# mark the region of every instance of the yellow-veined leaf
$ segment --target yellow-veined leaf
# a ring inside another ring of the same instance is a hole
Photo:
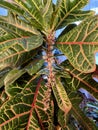
[[[60,80],[61,79],[56,77],[55,79],[55,83],[52,87],[53,92],[56,99],[58,105],[61,110],[65,112],[66,115],[70,110],[71,108],[71,103],[65,90],[64,87],[60,81]]]
[[[91,17],[87,19],[78,26],[73,29],[64,35],[64,34],[58,38],[57,45],[60,50],[68,57],[68,59],[70,62],[76,69],[85,73],[93,72],[96,68],[94,55],[97,50],[98,52],[98,37],[97,32],[98,34],[98,16],[95,16]]]
[[[0,43],[0,60],[1,64],[0,65],[0,69],[2,69],[6,67],[10,66],[10,67],[16,64],[17,62],[18,64],[18,61],[23,53],[28,52],[37,48],[42,45],[43,41],[41,34],[39,37],[39,35],[37,36],[38,35],[34,35],[30,37],[18,38],[14,39],[16,38],[14,38],[7,41],[7,38],[6,41]]]
[[[88,17],[89,16],[94,15],[94,12],[93,11],[89,12],[91,11],[86,12],[88,11],[83,11],[79,9],[83,8],[88,2],[88,0],[71,0],[73,1],[67,0],[58,0],[56,6],[55,5],[55,10],[53,14],[52,25],[52,29],[58,29],[62,27],[64,27],[70,23],[70,22],[74,22],[80,20],[82,20]]]

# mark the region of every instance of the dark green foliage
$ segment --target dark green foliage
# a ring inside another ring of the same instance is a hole
[[[94,123],[87,118],[83,112],[79,107],[83,97],[79,94],[78,89],[82,87],[89,91],[93,95],[98,99],[98,83],[91,78],[96,74],[98,79],[98,75],[96,70],[96,66],[94,58],[94,54],[98,49],[98,16],[95,16],[93,11],[83,11],[82,9],[88,2],[88,0],[57,0],[56,6],[52,0],[13,0],[9,2],[4,0],[0,0],[0,7],[7,9],[9,15],[5,16],[0,16],[0,130],[54,130],[75,130],[76,128],[74,121],[74,119],[71,123],[72,115],[77,120],[84,130],[98,130]],[[64,61],[62,64],[58,64],[57,55],[53,54],[53,49],[59,49],[67,56],[68,60]],[[65,29],[56,39],[55,33],[57,30],[63,28]],[[76,25],[72,22],[80,21],[81,19],[81,25]]]

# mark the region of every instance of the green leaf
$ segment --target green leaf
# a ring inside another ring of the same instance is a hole
[[[34,36],[25,38],[21,38],[13,39],[7,41],[7,38],[5,42],[1,42],[0,45],[0,60],[1,64],[0,65],[0,69],[2,69],[6,67],[10,66],[10,67],[16,64],[23,53],[24,53],[37,48],[42,45],[43,40],[41,35],[36,36],[36,35]]]
[[[70,24],[67,26],[66,27],[61,33],[58,37],[58,39],[63,35],[65,35],[66,34],[77,26],[74,22],[73,24]]]
[[[42,13],[44,21],[45,25],[44,23],[45,28],[47,28],[47,30],[50,29],[50,25],[53,11],[52,2],[52,0],[44,0],[43,4],[44,2],[44,5],[42,11]]]
[[[75,117],[79,120],[80,124],[84,124],[84,129],[95,129],[96,127],[90,122],[90,127],[85,123],[83,119],[85,119],[88,124],[89,120],[83,116],[79,108],[80,96],[76,97],[78,94],[77,90],[80,88],[85,88],[93,95],[98,99],[98,83],[92,79],[95,74],[89,73],[87,72],[92,72],[96,66],[94,66],[94,59],[92,59],[95,52],[98,51],[97,31],[98,16],[90,17],[91,18],[87,19],[88,17],[94,15],[93,11],[84,11],[80,9],[85,6],[88,0],[57,0],[55,5],[52,0],[0,0],[0,7],[6,8],[8,12],[7,16],[0,15],[0,88],[0,130],[49,130],[60,129],[65,130],[69,129],[71,130],[75,130],[76,128],[69,124],[68,120],[70,112],[68,113],[71,109],[71,113],[74,113]],[[52,55],[53,50],[51,44],[54,44],[53,48],[55,48],[57,43],[58,48],[60,48],[68,58],[71,62],[64,62],[64,64],[59,64],[55,63],[56,59],[55,54]],[[54,32],[58,29],[63,27],[66,29],[62,32],[56,40],[56,45],[55,40]],[[79,20],[83,20],[85,21],[78,26],[72,23]],[[46,57],[42,57],[41,51],[46,51]],[[54,74],[54,78],[51,80],[51,75]],[[54,59],[54,63],[48,62]],[[48,64],[48,66],[43,64],[44,62]],[[74,108],[76,104],[78,108]],[[83,60],[81,57],[82,54]],[[82,44],[78,43],[82,42]],[[86,21],[84,19],[88,20]]]
[[[60,81],[60,78],[55,78],[56,82],[55,83],[52,87],[53,92],[56,99],[58,105],[61,110],[65,112],[66,115],[70,110],[71,108],[71,103],[65,90],[64,87]]]
[[[25,12],[23,9],[19,8],[19,6],[15,4],[13,4],[12,0],[11,2],[0,0],[0,6],[5,8],[14,12],[14,11],[18,14],[23,15]]]
[[[4,80],[7,74],[10,70],[10,68],[5,68],[4,70],[0,71],[0,88],[4,86]]]
[[[22,68],[26,66],[33,61],[32,58],[38,56],[38,52],[39,52],[41,48],[42,50],[42,46],[41,46],[37,48],[28,52],[23,53],[20,57],[18,61],[15,66],[16,68],[19,67],[19,68],[22,67]]]
[[[3,81],[5,86],[5,90],[6,89],[12,88],[8,86],[11,85],[13,83],[24,74],[27,72],[28,72],[28,74],[32,75],[36,73],[38,76],[37,71],[42,67],[44,60],[40,59],[42,60],[38,59],[35,61],[35,60],[29,64],[24,67],[23,69],[19,69],[17,68],[13,69],[7,74],[6,75],[5,77],[4,75]],[[13,84],[12,86],[14,87]]]
[[[49,91],[51,89],[49,88],[43,84],[41,85],[43,86],[40,86],[39,82],[35,93],[34,100],[33,99],[32,107],[28,122],[27,129],[32,129],[37,130],[38,128],[41,129],[45,129],[50,130],[54,129],[53,120],[53,115],[54,109],[53,111],[54,106],[53,105],[53,101],[51,99],[51,95]],[[38,120],[37,120],[36,121],[35,112],[36,114],[36,115],[38,118]],[[40,121],[38,125],[38,121],[39,120]],[[41,127],[38,127],[39,126]]]
[[[5,91],[4,88],[1,92],[0,90],[0,109],[2,105],[8,100],[8,96]]]
[[[66,129],[67,125],[66,124],[66,116],[64,112],[59,109],[58,114],[58,121],[62,129],[62,130]]]
[[[75,10],[82,8],[88,3],[88,0],[79,0],[81,1],[77,0],[72,0],[74,1],[68,0],[57,0],[57,4],[59,8],[60,6],[62,11],[64,8],[66,11],[67,12],[74,9]],[[61,7],[61,5],[62,5],[62,6]]]
[[[72,113],[78,121],[80,124],[81,126],[82,124],[84,130],[85,129],[89,130],[87,129],[92,130],[97,130],[97,128],[93,121],[92,121],[87,117],[86,116],[83,112],[79,107],[80,102],[81,100],[79,94],[77,97],[75,93],[72,97],[71,95],[72,109]]]
[[[28,74],[32,75],[36,73],[37,73],[37,72],[42,66],[44,62],[44,60],[40,59],[35,59],[37,60],[33,60],[33,62],[32,62],[27,65],[22,69],[15,68],[10,71],[6,76],[4,80],[5,87],[9,86],[11,84],[17,80],[19,78],[25,73],[28,72]]]
[[[42,80],[43,79],[35,79],[34,81],[30,79],[21,83],[21,82],[16,84],[16,86],[11,86],[11,88],[6,90],[6,92],[10,94],[10,98],[1,106],[0,115],[0,128],[5,130],[10,129],[10,128],[14,130],[15,129],[31,129],[31,128],[35,130],[39,129],[40,130],[43,128],[48,130],[53,129],[53,102],[49,95],[49,90]],[[13,85],[15,85],[14,83]],[[16,88],[18,89],[15,89]]]
[[[38,29],[43,29],[44,28],[43,23],[43,18],[40,11],[40,4],[39,6],[40,3],[38,1],[34,0],[30,1],[32,0],[27,1],[23,2],[25,1],[15,0],[16,4],[18,4],[18,6],[24,10],[26,13],[27,11],[27,16],[29,17],[30,21],[32,21],[33,26],[37,28]]]
[[[5,30],[9,30],[8,31],[13,33],[17,35],[15,36],[21,36],[36,35],[40,33],[33,27],[28,24],[28,21],[26,24],[26,22],[21,19],[23,18],[19,19],[21,18],[16,14],[9,11],[8,16],[5,17],[3,16],[0,17],[0,27],[4,28]]]
[[[42,59],[37,59],[35,60],[26,66],[25,68],[28,73],[28,74],[32,75],[36,73],[37,73],[37,72],[42,66],[44,62],[44,60]]]
[[[4,83],[4,80],[6,76],[5,74],[4,76],[0,77],[0,88],[3,87]]]
[[[61,25],[59,25],[59,28],[62,28],[70,24],[70,23],[79,22],[87,18],[89,18],[89,17],[94,15],[96,13],[93,11],[86,11],[78,10],[71,12],[66,18],[66,20],[65,18]]]
[[[60,37],[58,38],[57,42],[57,46],[68,58],[70,62],[74,67],[80,71],[84,72],[85,73],[93,72],[95,69],[96,68],[95,63],[94,53],[97,51],[98,51],[98,39],[97,35],[98,31],[98,23],[97,25],[98,20],[98,16],[94,16],[89,18],[83,22],[78,26],[73,29],[64,35],[64,34]]]
[[[35,22],[33,23],[34,20],[33,21],[31,17],[26,10],[22,8],[20,8],[19,4],[16,4],[15,1],[13,3],[12,1],[10,2],[0,0],[0,6],[5,8],[8,9],[8,13],[10,13],[10,11],[15,13],[13,14],[16,15],[18,18],[19,19],[24,22],[28,24],[29,26],[29,24],[32,25],[33,24],[33,26]],[[10,19],[10,21],[11,21],[11,20]],[[26,24],[26,26],[27,26],[27,25]]]
[[[45,6],[43,10],[43,17],[46,17],[50,19],[51,17],[52,11],[53,13],[52,6],[52,0],[47,0],[44,2],[44,6]]]
[[[80,72],[72,66],[69,62],[70,61],[67,61],[65,62],[61,65],[65,68],[62,70],[66,72],[66,70],[68,74],[69,73],[71,78],[69,78],[69,79],[65,77],[65,80],[62,82],[66,85],[64,85],[66,90],[67,90],[68,94],[69,93],[72,91],[76,91],[74,92],[78,91],[79,88],[83,88],[85,89],[90,93],[92,93],[90,94],[96,98],[98,98],[98,84],[97,82],[93,80],[92,75],[93,74],[86,74],[82,72]]]
[[[10,71],[7,75],[4,80],[5,88],[11,84],[21,76],[26,72],[23,68],[23,70],[16,69],[14,69]]]
[[[53,20],[52,28],[59,29],[57,28],[63,27],[69,24],[69,22],[74,22],[78,20],[79,20],[79,15],[80,16],[82,16],[80,19],[85,18],[89,16],[94,14],[93,12],[89,12],[81,11],[80,9],[84,7],[88,2],[88,0],[72,0],[74,1],[66,0],[58,0],[57,3],[56,7],[55,5],[55,10],[53,14],[53,18],[52,22]]]
[[[14,0],[14,2],[6,2],[6,1],[4,2],[1,0],[0,3],[1,6],[8,9],[8,11],[14,12],[14,16],[16,15],[15,19],[16,18],[18,18],[18,20],[22,20],[21,21],[29,26],[29,24],[34,26],[39,29],[40,28],[44,28],[45,30],[48,29],[49,31],[50,27],[50,24],[53,11],[52,4],[52,0],[48,0],[42,1],[41,0],[37,1],[28,1],[26,4],[26,1],[24,5],[24,3],[16,4]],[[28,6],[28,10],[26,9],[26,5]],[[30,12],[33,8],[34,12],[33,10],[32,13]],[[41,18],[41,22],[39,19]],[[43,25],[43,26],[41,25],[42,23]],[[30,32],[32,32],[31,29]],[[21,6],[22,8],[19,7]],[[30,8],[33,7],[32,9]],[[41,17],[37,17],[38,16],[39,16]],[[43,18],[43,23],[42,21]],[[35,24],[37,23],[38,25]],[[19,2],[18,0],[17,2]],[[18,7],[18,11],[17,9]]]

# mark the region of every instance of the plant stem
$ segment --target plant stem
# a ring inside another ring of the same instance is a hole
[[[54,76],[53,67],[54,61],[53,52],[52,54],[53,47],[55,43],[55,42],[54,38],[55,40],[54,33],[50,33],[52,34],[48,35],[47,40],[47,53],[46,51],[47,55],[47,64],[48,62],[47,68],[49,72],[48,79],[47,86],[51,88],[51,82],[55,81],[54,80]]]
[[[47,49],[45,50],[46,54],[46,58],[45,56],[44,58],[47,63],[47,66],[48,74],[46,86],[47,86],[47,90],[45,94],[46,96],[44,102],[44,108],[45,112],[49,107],[51,94],[52,83],[53,84],[55,80],[53,79],[55,79],[54,76],[53,68],[54,70],[53,66],[54,62],[54,57],[52,51],[54,47],[53,48],[54,44],[54,34],[53,33],[49,35],[48,35],[47,39],[46,37]]]

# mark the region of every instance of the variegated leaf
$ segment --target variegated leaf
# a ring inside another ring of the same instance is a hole
[[[84,7],[88,2],[88,0],[72,0],[74,1],[66,0],[58,0],[56,6],[55,5],[55,10],[53,14],[53,18],[52,22],[53,20],[52,28],[59,29],[57,28],[64,27],[70,23],[68,22],[74,22],[78,20],[81,20],[88,17],[89,16],[94,14],[93,12],[89,12],[81,11],[80,9]]]
[[[36,130],[39,129],[39,130],[43,129],[52,130],[54,129],[53,120],[53,116],[54,110],[53,101],[51,99],[51,95],[49,91],[50,88],[49,88],[46,86],[40,84],[40,82],[38,82],[38,84],[35,94],[32,105],[32,109],[31,109],[29,118],[27,126],[27,130],[32,129]],[[38,124],[38,120],[40,121]]]
[[[93,121],[92,121],[87,117],[86,116],[83,111],[79,108],[79,104],[81,103],[81,99],[79,95],[76,96],[76,94],[72,94],[71,96],[70,94],[70,99],[72,103],[72,113],[78,121],[79,124],[80,122],[80,126],[81,125],[83,129],[92,130],[97,130],[97,126],[95,125]]]
[[[0,109],[1,107],[8,99],[9,98],[4,89],[1,91],[0,92]]]
[[[65,123],[67,123],[66,119],[66,115],[65,115],[64,111],[63,111],[59,109],[58,112],[58,121],[62,129],[63,130],[65,130],[67,128],[67,124]]]
[[[43,18],[40,11],[40,7],[39,3],[40,5],[39,1],[33,0],[26,1],[24,2],[23,0],[19,1],[21,0],[15,0],[16,4],[18,4],[18,6],[24,10],[24,11],[28,13],[26,13],[28,17],[28,20],[29,18],[31,22],[32,21],[33,26],[37,28],[38,29],[43,29],[44,28],[43,23]]]
[[[50,27],[51,23],[50,25],[51,22],[53,10],[53,6],[52,8],[53,4],[52,6],[52,0],[45,0],[43,1],[44,7],[43,5],[42,13],[44,21],[44,25],[47,30],[51,29],[50,28]]]
[[[89,17],[94,15],[96,13],[93,11],[88,11],[78,10],[76,11],[71,12],[68,16],[67,16],[59,27],[59,29],[64,27],[70,24],[70,23],[79,22],[87,18],[89,18]],[[78,13],[77,14],[77,12],[78,12]]]
[[[15,34],[17,35],[15,36],[24,36],[33,35],[37,35],[40,33],[37,31],[38,30],[33,27],[29,25],[29,23],[24,20],[23,22],[22,17],[23,16],[18,16],[18,15],[9,11],[8,16],[4,17],[5,16],[0,16],[0,27],[4,28],[4,29],[9,31]]]
[[[13,1],[9,2],[11,1],[0,0],[0,6],[12,11],[13,12],[14,10],[17,14],[21,15],[25,14],[25,11],[23,9],[19,8],[19,6],[15,4],[13,4]],[[18,7],[18,11],[17,9]]]
[[[98,16],[94,16],[89,18],[83,22],[78,26],[73,29],[64,35],[64,34],[60,37],[58,38],[57,43],[58,48],[67,56],[70,62],[74,67],[80,71],[87,73],[92,72],[94,71],[96,66],[95,65],[95,61],[94,54],[97,50],[98,52],[98,34],[97,36],[98,30],[98,26],[97,22],[98,20]]]
[[[44,100],[46,100],[48,89],[42,82],[42,79],[39,80],[31,81],[23,88],[21,86],[17,84],[17,89],[15,90],[14,88],[14,94],[16,90],[16,94],[9,99],[6,103],[2,105],[0,112],[0,129],[5,130],[10,129],[10,128],[14,130],[15,129],[25,129],[29,130],[32,128],[33,130],[37,130],[37,129],[41,130],[42,129],[46,129],[48,130],[53,129],[53,109],[53,105],[52,100],[49,100],[47,107],[48,106],[46,109],[45,103],[48,103]],[[12,95],[13,88],[12,86],[12,91],[8,91],[10,92],[8,93]],[[17,91],[19,90],[19,87],[21,91]],[[40,120],[40,122],[37,121]],[[42,93],[43,91],[43,95]]]
[[[34,60],[24,67],[25,68],[19,69],[17,68],[13,69],[7,74],[6,75],[4,79],[5,90],[6,89],[10,88],[8,86],[12,84],[14,82],[24,74],[27,72],[29,72],[27,73],[31,75],[36,74],[39,76],[40,75],[36,73],[38,72],[36,71],[40,71],[38,70],[42,67],[43,63],[43,59],[38,59]]]
[[[14,38],[10,40],[3,42],[0,43],[0,60],[1,64],[0,65],[0,69],[2,69],[6,67],[15,65],[18,61],[23,53],[28,52],[31,50],[33,50],[37,48],[42,45],[43,41],[42,36],[40,35],[36,36],[35,34],[35,36],[23,38],[18,38],[14,39]]]
[[[23,75],[26,71],[27,70],[21,69],[23,70],[16,69],[14,69],[10,71],[6,76],[4,80],[5,89],[7,89],[5,88],[14,82],[16,81],[14,80],[16,80]]]
[[[17,4],[18,0],[15,4],[15,0],[14,2],[9,2],[0,0],[0,5],[5,8],[8,8],[6,9],[13,11],[11,12],[15,11],[14,12],[15,19],[17,15],[18,20],[20,20],[24,23],[26,24],[26,22],[29,26],[29,24],[34,26],[38,28],[42,28],[44,27],[45,31],[47,28],[49,31],[50,27],[50,24],[52,16],[53,10],[52,4],[52,0],[48,0],[48,1],[45,0],[41,1],[43,0],[36,1],[32,0],[34,1],[28,1],[29,6],[28,4],[27,8],[28,6],[28,10],[26,9],[26,5],[27,3],[24,4],[23,2],[24,5],[21,4],[23,3]],[[31,7],[32,5],[34,9],[34,11],[35,11],[36,8],[36,12],[35,12],[33,12],[33,10],[31,15],[30,9],[32,10]],[[41,26],[42,26],[40,22],[42,21],[42,20],[40,21],[39,18],[43,19],[43,23],[43,27],[40,27]],[[36,23],[40,24],[40,26],[36,26]],[[22,7],[24,8],[20,8],[20,6]],[[39,16],[41,17],[37,17],[37,15]],[[18,10],[16,9],[19,8]],[[31,29],[30,32],[32,31]],[[29,10],[29,14],[28,12]],[[35,22],[36,21],[38,22]]]
[[[70,77],[69,79],[65,77],[65,81],[62,82],[65,83],[63,82],[67,83],[65,85],[65,89],[67,89],[67,92],[70,92],[70,90],[73,91],[77,91],[81,88],[87,89],[86,90],[90,93],[92,93],[90,94],[96,98],[98,98],[98,83],[95,81],[94,80],[92,77],[93,74],[86,74],[82,72],[80,72],[72,66],[69,62],[70,61],[67,61],[63,63],[63,68],[64,66],[63,71],[67,72],[65,71],[67,71],[68,74],[69,72]]]
[[[55,83],[52,87],[53,92],[56,99],[58,105],[61,110],[65,112],[66,115],[70,110],[71,108],[71,103],[65,90],[64,87],[60,81],[60,80],[61,79],[56,77],[55,79]]]

